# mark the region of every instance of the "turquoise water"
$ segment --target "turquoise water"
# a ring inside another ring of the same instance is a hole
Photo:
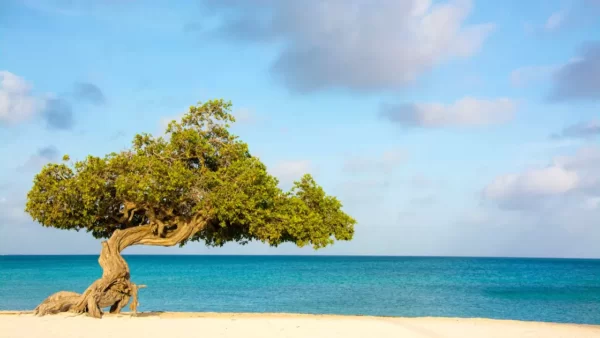
[[[480,317],[525,320],[600,324],[600,260],[460,258],[248,256],[127,256],[134,282],[149,286],[140,291],[140,311],[273,312],[316,313],[395,316],[427,316]],[[102,273],[94,256],[0,256],[0,310],[31,310],[48,295],[59,290],[82,291]]]

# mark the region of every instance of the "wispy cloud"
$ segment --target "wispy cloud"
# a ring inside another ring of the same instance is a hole
[[[584,122],[580,122],[566,127],[558,133],[555,133],[550,136],[553,139],[558,140],[563,139],[590,138],[600,136],[600,120],[595,119],[588,121]]]
[[[59,152],[57,148],[53,145],[49,145],[41,148],[34,154],[30,156],[28,160],[24,164],[20,166],[18,170],[29,170],[33,171],[38,170],[44,165],[50,162],[55,161],[59,159]]]
[[[510,81],[512,86],[517,87],[522,87],[551,78],[552,74],[562,66],[556,65],[539,65],[537,66],[527,66],[516,69],[511,72],[510,77]]]
[[[96,85],[92,83],[86,82],[80,82],[75,84],[74,89],[74,97],[78,100],[84,102],[90,103],[96,105],[102,105],[106,103],[106,98],[102,90]]]
[[[46,106],[42,113],[47,125],[50,129],[67,130],[72,128],[74,124],[73,110],[70,102],[64,99],[60,98],[51,98],[46,101]]]
[[[392,149],[383,152],[377,155],[355,155],[345,158],[343,165],[343,171],[347,173],[354,174],[374,173],[383,174],[389,173],[406,160],[408,156],[406,151],[403,149]]]
[[[379,115],[390,122],[403,126],[428,128],[466,126],[480,126],[503,123],[512,119],[517,108],[516,102],[507,98],[489,99],[481,99],[466,97],[450,104],[432,103],[388,104],[383,104],[380,109]]]
[[[543,28],[547,31],[554,31],[560,28],[564,22],[565,20],[566,14],[567,13],[563,10],[552,13],[550,16],[549,16]]]

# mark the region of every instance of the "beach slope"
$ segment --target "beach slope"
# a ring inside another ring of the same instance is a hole
[[[600,326],[595,326],[481,319],[427,318],[396,318],[315,315],[257,314],[163,313],[138,314],[135,318],[128,314],[114,315],[106,315],[102,320],[69,314],[41,317],[35,317],[28,313],[13,313],[5,312],[0,314],[0,335],[4,338],[59,338],[86,337],[90,338],[123,337],[175,338],[184,337],[242,337],[246,338],[305,337],[317,338],[322,337],[332,338],[337,337],[351,338],[366,337],[370,338],[401,337],[407,338],[436,337],[458,337],[462,338],[489,337],[542,337],[546,338],[561,337],[600,337]]]

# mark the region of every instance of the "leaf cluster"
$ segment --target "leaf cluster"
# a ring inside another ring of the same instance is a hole
[[[211,246],[220,246],[228,242],[246,243],[255,239],[274,246],[291,241],[299,246],[312,245],[315,249],[327,246],[336,240],[350,240],[353,236],[355,220],[342,211],[342,205],[337,198],[327,195],[310,175],[303,176],[290,191],[284,192],[278,187],[278,180],[267,172],[266,166],[249,152],[248,145],[229,132],[230,123],[235,122],[231,109],[231,103],[221,100],[213,100],[191,107],[180,121],[171,121],[163,137],[155,137],[149,134],[140,134],[135,136],[130,149],[100,157],[90,156],[80,161],[68,163],[69,157],[65,155],[63,163],[46,165],[35,177],[33,186],[28,195],[26,210],[34,220],[47,227],[90,232],[97,238],[108,238],[116,230],[151,224],[162,224],[161,233],[198,219],[205,225],[180,245],[193,241],[202,241]]]

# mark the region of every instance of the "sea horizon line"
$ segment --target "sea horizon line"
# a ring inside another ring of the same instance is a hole
[[[162,254],[147,254],[129,253],[122,256],[159,257],[180,257],[184,256],[191,257],[291,257],[314,258],[321,258],[325,257],[334,258],[441,258],[484,259],[520,259],[543,260],[600,260],[600,257],[553,257],[531,256],[495,256],[441,255],[362,255],[358,254],[346,255],[341,254],[337,255],[321,254],[188,254],[184,253],[178,254],[172,254],[168,253]],[[90,253],[74,254],[61,253],[45,254],[0,254],[0,257],[48,257],[71,256],[98,256],[99,254]]]

